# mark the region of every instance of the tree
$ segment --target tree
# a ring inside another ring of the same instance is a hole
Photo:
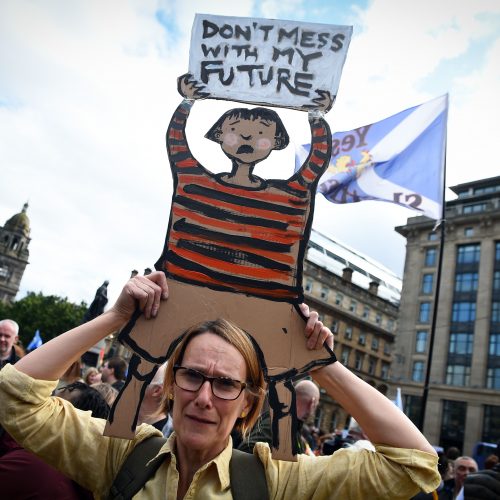
[[[27,346],[33,337],[37,329],[39,330],[44,343],[64,332],[82,323],[83,316],[87,308],[87,304],[82,301],[79,305],[69,302],[67,298],[63,298],[53,295],[46,296],[41,293],[28,292],[25,297],[11,304],[4,304],[0,303],[0,319],[9,318],[14,320],[19,324],[20,328],[19,336],[23,346]]]

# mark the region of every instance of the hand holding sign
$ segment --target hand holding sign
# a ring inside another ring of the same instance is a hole
[[[188,73],[183,75],[178,78],[178,91],[182,97],[189,99],[201,99],[209,97],[210,93],[201,91],[206,87],[194,79],[193,79],[191,74]]]
[[[316,90],[316,92],[319,96],[312,99],[312,104],[303,104],[302,109],[310,111],[318,110],[324,114],[328,113],[332,108],[335,101],[336,96],[332,96],[330,92],[325,90]]]

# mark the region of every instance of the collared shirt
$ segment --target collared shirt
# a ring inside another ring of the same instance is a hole
[[[113,480],[126,457],[136,444],[150,436],[162,434],[150,425],[140,425],[133,441],[102,436],[105,420],[91,418],[91,413],[76,409],[68,402],[50,395],[57,382],[35,380],[8,365],[0,373],[0,422],[17,441],[86,488],[92,490],[97,499],[106,498]],[[268,444],[258,443],[254,451],[263,463],[271,499],[289,500],[294,499],[407,499],[418,493],[420,488],[428,492],[436,489],[441,479],[437,471],[437,456],[416,450],[376,446],[376,452],[362,450],[356,453],[340,450],[332,456],[317,457],[299,456],[297,463],[273,460]],[[215,458],[197,471],[184,499],[231,499],[229,467],[232,451],[232,441],[230,437],[227,447]],[[176,437],[174,432],[159,452],[165,456],[165,460],[154,476],[134,498],[144,500],[164,498],[176,499],[179,477],[174,449]]]

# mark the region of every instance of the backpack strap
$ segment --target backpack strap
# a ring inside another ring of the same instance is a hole
[[[229,466],[231,491],[234,500],[269,500],[265,471],[263,465],[258,457],[252,454],[233,449],[232,456]]]
[[[153,460],[153,459],[167,440],[165,437],[153,436],[138,444],[127,457],[121,468],[115,478],[109,492],[108,500],[129,500],[137,493],[154,474],[166,458],[162,455]]]
[[[130,500],[145,484],[155,473],[164,460],[163,456],[155,457],[166,441],[164,437],[152,436],[138,444],[127,457],[115,478],[109,492],[108,500]],[[234,500],[268,500],[269,496],[264,468],[259,458],[252,454],[233,449],[229,467],[231,492]]]

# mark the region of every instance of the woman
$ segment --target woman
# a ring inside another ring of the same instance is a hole
[[[90,386],[101,382],[101,374],[97,368],[92,366],[92,367],[87,368],[84,375],[84,382],[88,385]]]
[[[257,419],[264,395],[262,377],[251,341],[241,330],[223,320],[202,325],[188,331],[173,353],[164,387],[166,398],[174,401],[173,412],[174,433],[160,451],[165,457],[164,463],[135,498],[231,498],[228,470],[231,453],[230,432],[236,423],[244,434]],[[105,422],[78,411],[62,400],[49,397],[57,379],[69,364],[102,338],[127,322],[138,302],[146,318],[157,316],[161,298],[166,299],[169,293],[163,272],[156,272],[146,277],[135,277],[128,282],[114,306],[104,314],[54,339],[19,361],[14,368],[9,365],[0,372],[0,420],[14,438],[85,487],[92,489],[96,498],[105,498],[116,474],[131,449],[146,438],[160,433],[150,426],[141,424],[133,441],[101,436]],[[313,378],[359,422],[372,442],[378,443],[377,451],[340,452],[330,457],[300,457],[298,462],[273,461],[267,444],[257,443],[256,452],[264,467],[270,498],[391,498],[409,498],[421,489],[432,491],[439,483],[436,453],[424,437],[390,401],[337,362],[313,372]],[[308,320],[305,329],[308,349],[321,349],[324,341],[333,349],[333,334],[317,320],[319,316],[304,306],[303,311]]]

